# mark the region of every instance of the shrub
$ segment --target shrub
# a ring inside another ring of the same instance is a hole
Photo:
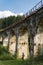
[[[43,47],[39,46],[38,47],[38,54],[36,58],[34,59],[38,61],[43,61]]]
[[[8,53],[8,52],[7,48],[6,48],[1,45],[0,46],[0,55],[5,54],[3,53]]]
[[[13,60],[14,59],[14,55],[13,57],[8,51],[7,48],[6,48],[1,45],[0,46],[0,60]]]

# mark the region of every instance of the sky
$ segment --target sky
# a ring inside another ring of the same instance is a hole
[[[0,16],[2,17],[12,15],[17,15],[18,14],[23,15],[24,14],[37,4],[40,0],[0,0]],[[9,15],[7,15],[7,14],[8,14]]]

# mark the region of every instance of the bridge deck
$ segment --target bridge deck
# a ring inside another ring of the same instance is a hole
[[[20,23],[25,21],[25,20],[33,15],[34,15],[41,10],[43,10],[43,0],[40,1],[40,2],[28,12],[24,15],[26,17],[24,18],[18,22],[13,23],[13,24],[5,28],[0,30],[0,32],[2,32],[10,29],[16,25]],[[36,8],[39,3],[41,4],[42,5],[38,8]],[[36,10],[34,10],[35,7]]]

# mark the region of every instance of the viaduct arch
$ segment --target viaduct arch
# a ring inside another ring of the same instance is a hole
[[[0,33],[2,37],[2,43],[5,37],[7,38],[8,42],[7,45],[8,43],[8,49],[9,47],[10,39],[12,36],[13,35],[15,35],[16,39],[16,48],[15,46],[16,50],[15,53],[17,53],[18,49],[18,40],[19,36],[24,35],[26,33],[28,33],[28,40],[27,38],[29,46],[29,50],[30,54],[29,52],[30,57],[33,57],[34,53],[34,37],[37,33],[37,30],[39,25],[42,19],[42,23],[43,21],[43,3],[41,3],[41,6],[37,9],[34,11],[33,9],[35,8],[31,9],[31,10],[29,15],[26,15],[29,13],[26,13],[25,18],[20,21],[15,23],[8,27],[4,29],[0,30]],[[11,35],[12,31],[14,33]],[[40,2],[42,2],[41,0]],[[24,32],[25,32],[25,33],[24,34]],[[21,33],[22,33],[22,34],[21,35]],[[8,37],[6,37],[6,36],[7,36]],[[25,44],[25,43],[24,42],[24,44]]]

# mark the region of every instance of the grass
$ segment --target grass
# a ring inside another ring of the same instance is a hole
[[[27,60],[15,59],[15,56],[11,56],[8,52],[7,49],[6,49],[2,46],[0,46],[0,65],[43,65],[43,54],[41,55],[39,55],[35,58],[33,58],[29,60]]]
[[[19,60],[15,59],[17,60],[7,60],[1,61],[0,59],[0,65],[43,65],[43,62],[42,61],[30,60]]]

